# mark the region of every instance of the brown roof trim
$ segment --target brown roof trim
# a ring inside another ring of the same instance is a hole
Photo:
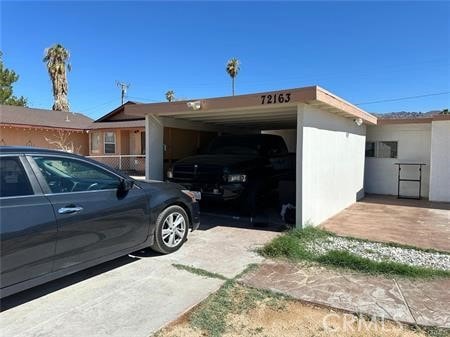
[[[198,113],[211,113],[230,110],[268,108],[271,106],[278,108],[282,106],[293,106],[297,103],[312,103],[319,102],[331,107],[332,111],[342,111],[348,117],[354,117],[363,119],[367,124],[377,124],[377,118],[372,115],[318,86],[311,86],[309,87],[287,89],[243,95],[231,96],[202,99],[195,99],[173,102],[163,102],[157,103],[139,104],[128,106],[123,106],[123,112],[125,115],[138,116],[144,116],[147,114],[154,114],[162,116],[167,116],[186,113],[191,114],[196,112],[187,108],[187,102],[200,101],[202,106]],[[268,105],[263,105],[261,99],[262,95],[285,94],[290,93],[290,103],[283,103]],[[114,114],[110,113],[109,118]]]
[[[377,124],[377,117],[359,108],[354,105],[343,99],[320,87],[317,87],[317,100],[319,101],[335,107],[340,110],[347,112],[357,118],[360,118],[367,122],[371,124]]]
[[[88,130],[86,129],[72,128],[66,128],[50,126],[37,125],[25,124],[2,123],[1,124],[0,122],[0,127],[21,128],[32,129],[53,130],[59,130],[75,132],[84,132]]]
[[[202,103],[202,108],[198,112],[206,112],[209,110],[219,110],[238,109],[250,107],[257,105],[261,105],[261,95],[265,95],[283,93],[283,94],[290,93],[292,102],[303,101],[313,101],[316,97],[316,87],[304,87],[306,88],[287,89],[250,94],[231,96],[218,97],[202,99],[194,99],[172,102],[148,103],[125,107],[125,114],[133,115],[133,111],[136,112],[134,115],[157,114],[162,114],[188,111],[191,112],[187,107],[186,102],[199,101]]]
[[[446,115],[442,114],[440,115],[436,115],[431,117],[413,118],[378,118],[378,125],[404,124],[420,124],[431,123],[434,121],[450,120],[450,115]]]
[[[131,126],[115,127],[101,126],[103,127],[96,128],[92,128],[88,130],[87,131],[91,133],[93,132],[100,131],[108,131],[127,130],[145,130],[145,126]]]
[[[433,121],[450,120],[450,114],[437,114],[439,115],[434,115],[433,117]]]

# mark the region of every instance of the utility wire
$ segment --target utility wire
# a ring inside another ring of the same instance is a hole
[[[118,98],[113,98],[115,99],[112,99],[106,102],[95,105],[85,109],[80,109],[80,111],[88,111],[93,110],[106,105],[111,103],[118,100],[116,99]]]
[[[158,100],[146,98],[133,96],[126,96],[129,98],[137,99],[141,100],[145,100],[151,102],[163,102],[160,100]]]
[[[358,106],[363,105],[375,104],[379,103],[390,102],[406,100],[432,96],[445,95],[450,94],[450,91],[447,91],[443,92],[433,93],[420,95],[403,97],[387,99],[385,99],[374,101],[364,102],[356,104],[354,104]]]

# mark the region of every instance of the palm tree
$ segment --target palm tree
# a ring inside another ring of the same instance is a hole
[[[168,90],[165,94],[166,100],[169,102],[173,102],[175,99],[175,94],[173,90]]]
[[[67,66],[67,71],[71,71],[71,65],[67,63],[70,56],[69,51],[59,44],[52,45],[52,47],[45,49],[43,62],[46,62],[47,69],[51,79],[53,88],[54,103],[52,107],[53,110],[64,111],[69,111],[69,106],[67,97],[68,93],[68,87],[66,69]]]
[[[232,58],[227,62],[226,69],[227,73],[229,74],[232,79],[232,94],[234,97],[235,91],[235,78],[237,75],[240,69],[240,61],[236,58]]]

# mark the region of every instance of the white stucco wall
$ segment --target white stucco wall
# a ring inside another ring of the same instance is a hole
[[[297,139],[297,130],[295,129],[287,129],[283,130],[265,130],[261,132],[267,134],[272,134],[282,136],[287,146],[289,152],[295,153],[296,151]]]
[[[429,191],[430,163],[431,135],[431,123],[395,124],[386,125],[368,126],[367,131],[367,142],[374,141],[398,141],[398,158],[366,158],[365,173],[365,179],[364,184],[366,193],[397,195],[397,190],[398,168],[394,163],[403,162],[419,162],[427,164],[423,167],[422,174],[422,186],[421,197],[428,197]],[[418,190],[418,185],[414,182],[401,182],[401,195],[417,196]],[[414,179],[418,178],[418,170],[416,166],[412,167],[402,166],[402,177]]]
[[[146,115],[145,121],[146,143],[145,172],[145,176],[147,180],[163,180],[164,146],[163,141],[164,127],[162,121],[158,118],[152,115]]]
[[[317,225],[350,205],[363,196],[365,137],[366,129],[365,125],[358,127],[351,118],[345,118],[308,105],[298,105],[297,173],[297,225]]]
[[[431,162],[430,185],[429,199],[433,201],[443,201],[450,202],[450,121],[432,121],[431,142]]]

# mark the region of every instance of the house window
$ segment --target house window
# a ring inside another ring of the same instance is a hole
[[[366,142],[365,152],[365,156],[368,157],[375,157],[375,142]]]
[[[145,132],[141,132],[140,134],[141,148],[141,155],[145,155],[145,151],[146,149],[145,147],[146,143],[145,136]]]
[[[105,132],[104,137],[104,153],[107,154],[114,154],[116,151],[116,142],[115,133],[113,132]]]
[[[99,152],[99,149],[101,140],[101,136],[99,132],[94,132],[92,133],[91,134],[91,152],[95,153]]]
[[[379,141],[377,142],[366,142],[365,155],[366,157],[387,158],[397,158],[398,150],[398,141]]]
[[[382,158],[397,158],[397,151],[398,143],[395,141],[380,141],[379,143],[378,141],[377,153],[377,157]]]

